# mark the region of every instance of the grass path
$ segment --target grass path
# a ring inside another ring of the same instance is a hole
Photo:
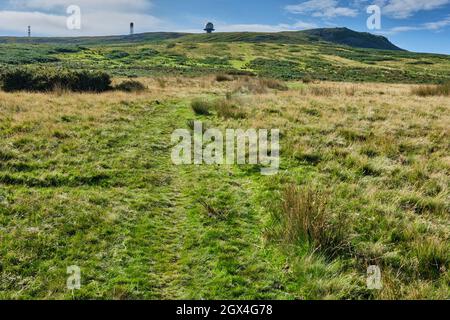
[[[224,168],[203,166],[195,167],[179,167],[171,164],[170,151],[158,155],[158,162],[165,174],[171,177],[170,187],[164,191],[170,205],[149,215],[144,213],[133,227],[128,252],[131,258],[136,260],[132,268],[137,268],[137,272],[124,272],[140,279],[138,283],[145,284],[138,292],[145,289],[138,295],[147,298],[177,299],[182,298],[274,298],[283,296],[280,271],[273,268],[278,265],[267,252],[263,251],[262,236],[262,222],[252,206],[249,191],[251,180],[238,178],[231,168]],[[190,112],[187,106],[181,104],[175,107],[168,105],[158,109],[158,117],[150,120],[156,124],[149,126],[153,132],[147,135],[146,139],[163,139],[162,145],[169,145],[170,134],[176,126],[183,128]],[[209,217],[205,211],[199,204],[199,199],[205,199],[220,210],[227,211],[227,218]],[[148,275],[144,270],[148,260]],[[136,137],[138,141],[142,141],[144,137]]]

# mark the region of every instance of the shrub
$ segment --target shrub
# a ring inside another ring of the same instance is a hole
[[[211,66],[230,66],[229,58],[225,56],[226,57],[219,57],[209,56],[211,57],[206,57],[202,59],[198,60],[199,63],[204,64]]]
[[[109,59],[121,59],[129,56],[130,54],[126,52],[118,50],[114,50],[110,52],[105,54],[105,57]]]
[[[331,256],[334,256],[348,247],[345,234],[346,221],[340,217],[335,222],[327,206],[328,198],[321,190],[304,187],[300,188],[294,185],[290,185],[284,189],[283,195],[282,214],[283,229],[285,240],[294,243],[301,240],[306,241],[313,246],[315,250],[319,250]]]
[[[103,92],[111,89],[111,77],[106,73],[102,72],[80,71],[71,71],[55,69],[39,68],[35,69],[29,68],[17,68],[6,71],[2,78],[3,86],[3,90],[8,92],[19,91],[33,91],[42,92],[51,91],[57,88],[63,88],[71,91],[82,92]]]
[[[110,75],[104,72],[77,71],[75,72],[67,72],[63,77],[62,82],[64,85],[64,80],[67,80],[67,86],[70,90],[80,92],[103,92],[111,89],[111,79]]]
[[[145,49],[141,49],[138,54],[139,57],[152,57],[157,56],[161,53],[160,52],[154,49],[150,48],[143,48]]]
[[[203,99],[196,99],[191,102],[191,106],[194,112],[198,115],[210,115],[211,105],[207,100]]]
[[[115,86],[115,89],[118,90],[128,92],[140,92],[146,90],[146,87],[141,82],[133,80],[127,80]]]
[[[49,53],[57,53],[55,54],[64,53],[76,53],[82,51],[83,49],[82,47],[74,46],[63,46],[59,47],[56,47],[49,51]]]
[[[429,85],[427,86],[420,86],[412,89],[412,93],[419,96],[423,97],[432,96],[450,96],[450,82],[448,82],[448,83],[440,85],[434,86]]]
[[[216,81],[219,82],[232,81],[235,79],[231,76],[226,74],[220,74],[216,76]]]
[[[259,58],[252,61],[245,66],[248,68],[254,70],[259,74],[257,75],[285,80],[298,80],[302,79],[305,75],[303,71],[299,69],[299,63],[295,61],[281,60],[267,59]]]
[[[302,80],[303,83],[308,84],[314,81],[312,77],[309,75],[307,75],[303,77]]]

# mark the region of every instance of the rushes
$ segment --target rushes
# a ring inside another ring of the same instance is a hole
[[[419,273],[422,278],[429,279],[434,279],[439,278],[439,276],[447,271],[450,267],[450,250],[447,244],[436,238],[430,238],[413,244],[413,253],[417,258],[418,264],[417,268]]]
[[[423,97],[434,96],[450,96],[450,82],[448,82],[448,83],[440,85],[434,86],[426,85],[428,86],[420,86],[412,89],[412,93],[415,95]]]
[[[215,101],[214,106],[218,116],[223,118],[226,119],[243,119],[247,116],[245,112],[242,107],[240,107],[236,101],[227,99],[220,99]]]
[[[201,99],[200,98],[193,100],[191,103],[191,107],[195,114],[200,115],[210,115],[211,105],[211,103],[204,99]]]
[[[234,77],[230,75],[226,74],[220,74],[216,75],[216,81],[218,82],[222,82],[233,81],[234,79]]]
[[[263,94],[268,93],[269,89],[281,91],[287,91],[288,89],[287,85],[283,82],[275,79],[267,78],[260,78],[244,77],[239,79],[235,88],[234,92],[257,94]]]
[[[288,185],[283,192],[282,216],[284,237],[287,242],[294,243],[298,241],[306,241],[313,246],[315,250],[319,250],[330,256],[334,256],[348,246],[345,239],[345,222],[339,217],[338,221],[335,221],[328,207],[328,198],[324,192],[320,190],[306,187],[298,187],[294,185]]]
[[[135,80],[126,80],[115,86],[115,89],[120,91],[129,92],[141,92],[146,90],[146,86],[140,82]]]
[[[215,111],[219,117],[226,119],[243,119],[247,117],[246,113],[236,100],[231,98],[227,99],[218,99],[211,101],[204,99],[196,99],[191,102],[191,106],[196,115],[210,116],[212,111]]]
[[[283,82],[275,79],[267,78],[262,78],[260,79],[259,80],[259,84],[264,87],[266,87],[270,89],[282,91],[287,91],[288,89],[287,85]]]

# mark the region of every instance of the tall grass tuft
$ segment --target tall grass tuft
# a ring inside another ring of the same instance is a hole
[[[450,267],[450,250],[448,244],[436,238],[430,238],[413,244],[413,254],[417,257],[418,265],[418,271],[421,277],[427,279],[434,279],[438,278],[441,274],[445,273]]]
[[[146,90],[147,89],[145,85],[138,81],[134,80],[126,80],[115,86],[115,89],[120,91],[129,92],[141,92]]]
[[[269,89],[281,91],[287,91],[288,89],[287,85],[283,82],[275,79],[265,78],[242,77],[239,80],[236,87],[235,92],[246,93],[259,94],[263,94],[267,93]]]
[[[197,99],[196,99],[191,102],[191,107],[195,114],[200,115],[210,115],[212,107],[210,102],[204,99],[199,99],[201,98]]]
[[[450,96],[450,82],[444,84],[433,86],[432,85],[420,86],[412,89],[412,93],[415,95],[423,97],[432,96]]]
[[[223,118],[226,119],[244,119],[248,116],[247,115],[243,108],[238,105],[236,101],[228,99],[221,99],[214,101],[213,105],[215,110],[216,110],[218,116]]]
[[[289,185],[283,190],[282,219],[284,237],[287,242],[294,243],[301,241],[307,241],[316,250],[318,250],[330,256],[334,256],[339,253],[348,248],[348,243],[346,239],[346,221],[341,217],[335,220],[328,208],[328,196],[322,191],[316,188],[304,187],[298,187],[294,185]]]
[[[260,85],[266,87],[270,89],[282,91],[287,91],[288,89],[287,85],[283,82],[279,80],[268,78],[260,78],[259,81]]]
[[[234,77],[230,75],[224,74],[219,74],[217,75],[216,76],[216,81],[219,82],[233,81],[234,79]]]

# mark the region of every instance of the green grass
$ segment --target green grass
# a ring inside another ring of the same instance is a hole
[[[146,102],[113,104],[104,116],[93,119],[83,116],[66,116],[62,120],[65,137],[46,138],[33,134],[25,138],[10,136],[2,129],[2,161],[0,185],[0,225],[2,230],[0,246],[2,280],[0,297],[4,299],[73,298],[158,299],[191,298],[202,299],[225,298],[290,298],[285,292],[287,277],[279,273],[286,258],[272,248],[261,248],[261,220],[248,191],[243,188],[249,181],[236,173],[231,176],[229,171],[205,167],[201,170],[172,166],[168,139],[173,129],[185,126],[184,119],[192,116],[186,105],[178,101],[167,101],[162,106]],[[82,271],[82,289],[73,293],[65,289],[66,269],[70,265],[79,265]],[[198,201],[205,198],[215,207],[226,209],[229,214],[225,220],[210,218]],[[17,153],[4,150],[9,143]],[[95,121],[95,130],[86,124]]]
[[[308,79],[340,81],[407,83],[441,83],[447,80],[450,72],[449,57],[442,55],[422,54],[399,51],[384,51],[373,49],[359,49],[319,42],[304,41],[297,43],[286,43],[283,47],[264,38],[254,42],[229,42],[231,35],[220,34],[210,36],[217,39],[209,42],[207,37],[195,37],[195,43],[183,41],[165,40],[159,42],[140,40],[133,44],[108,42],[103,40],[96,43],[91,40],[82,42],[78,45],[66,45],[62,40],[56,44],[34,43],[3,44],[1,50],[0,67],[5,68],[16,65],[40,64],[73,69],[106,70],[116,76],[159,76],[167,74],[197,76],[208,74],[255,74],[266,77],[287,80],[297,80]],[[344,59],[345,63],[329,57]]]
[[[139,87],[138,94],[117,91],[100,94],[78,94],[60,91],[45,94],[0,92],[0,298],[9,299],[441,299],[449,298],[449,219],[448,97],[445,85],[418,87],[389,84],[316,83],[317,79],[364,82],[442,83],[450,72],[449,57],[351,48],[310,41],[280,44],[251,33],[252,42],[234,42],[235,33],[222,43],[216,34],[207,41],[191,43],[172,39],[125,44],[112,42],[100,45],[90,40],[77,46],[60,44],[2,44],[1,73],[19,64],[71,68],[78,70],[109,70],[112,74],[129,77],[148,76],[137,80],[115,80],[124,91]],[[176,128],[192,129],[193,120],[202,120],[207,128],[281,128],[281,171],[276,177],[262,177],[258,166],[178,166],[172,165],[170,136]],[[370,264],[382,267],[384,290],[372,291],[366,288],[366,270]],[[80,265],[82,274],[82,290],[72,292],[66,289],[67,266]]]
[[[439,134],[443,123],[433,119],[446,114],[438,99],[423,104],[426,117],[413,114],[416,105],[405,104],[401,114],[391,106],[401,103],[404,95],[380,98],[376,90],[364,93],[368,86],[359,88],[351,95],[337,84],[325,95],[314,93],[316,85],[302,86],[303,94],[298,96],[298,88],[282,91],[250,92],[223,100],[217,100],[217,85],[227,85],[219,91],[224,95],[236,84],[211,82],[207,87],[188,93],[200,83],[168,79],[164,90],[155,81],[143,95],[112,92],[100,95],[20,93],[15,96],[3,93],[0,127],[0,242],[1,298],[22,299],[307,299],[444,298],[448,292],[448,228],[445,224],[449,211],[445,158],[445,138]],[[282,166],[279,176],[261,177],[257,166],[174,166],[171,161],[170,135],[177,128],[189,128],[193,119],[201,120],[209,127],[230,128],[269,127],[275,123],[282,129]],[[365,285],[366,268],[370,263],[382,266],[385,288],[381,293],[368,290]],[[66,267],[80,265],[82,273],[82,289],[72,292],[66,289]],[[191,102],[199,97],[210,101],[211,113],[197,115],[191,108]],[[361,106],[360,95],[370,94],[376,106]],[[402,116],[408,116],[408,132],[395,124]],[[418,136],[431,142],[425,145],[413,143]],[[247,118],[235,115],[234,110],[245,111]],[[264,108],[258,103],[264,97]]]

